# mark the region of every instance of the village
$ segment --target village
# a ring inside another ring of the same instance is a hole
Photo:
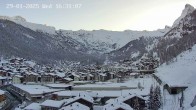
[[[39,66],[35,63],[22,58],[1,59],[0,64],[0,90],[0,105],[2,109],[29,110],[145,110],[149,109],[152,105],[151,98],[152,87],[156,88],[161,86],[161,92],[163,92],[162,88],[168,91],[169,95],[182,93],[188,87],[184,86],[180,87],[179,84],[177,87],[171,86],[163,81],[157,76],[154,73],[158,65],[158,61],[151,58],[146,58],[141,59],[138,63],[134,63],[130,60],[123,60],[117,64],[113,63],[109,63],[102,65],[94,65],[81,67],[72,69],[68,68],[55,68],[48,66]],[[161,107],[161,104],[163,104],[162,93],[159,93],[159,97],[161,97],[156,100],[160,103],[153,106]],[[181,100],[181,104],[184,102]]]

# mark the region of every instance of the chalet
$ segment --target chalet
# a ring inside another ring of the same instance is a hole
[[[133,108],[132,108],[128,105],[122,102],[112,102],[114,103],[110,103],[104,106],[103,109],[104,110],[133,110]]]
[[[93,75],[89,73],[87,75],[87,81],[93,81],[94,79],[94,75]]]
[[[62,106],[65,107],[74,103],[77,102],[86,106],[90,108],[90,110],[93,110],[93,101],[94,101],[92,97],[87,94],[84,94],[80,93],[75,97],[65,101],[65,104]]]
[[[74,72],[72,72],[68,77],[74,80],[75,81],[80,81],[80,76]]]
[[[12,78],[12,83],[15,84],[20,84],[24,82],[24,80],[23,76],[19,75],[14,75]]]
[[[59,101],[51,100],[45,100],[44,102],[40,104],[41,108],[41,110],[59,110],[63,105],[65,103],[64,100]]]
[[[171,85],[165,84],[164,87],[164,89],[167,89],[170,94],[178,94],[182,92],[187,88],[188,88],[188,86],[182,85]]]
[[[56,92],[52,93],[52,99],[55,100],[60,100],[67,99],[73,97],[72,92],[70,91],[58,91],[60,92]]]
[[[82,81],[87,81],[87,73],[79,72],[81,82]]]
[[[106,80],[114,79],[115,77],[115,73],[113,72],[107,71],[103,72],[106,74]]]
[[[40,81],[42,83],[54,83],[55,81],[55,75],[52,73],[45,73],[41,75],[42,76],[38,78],[39,80],[37,81]]]
[[[0,76],[6,76],[8,74],[4,69],[3,71],[3,67],[1,71],[0,69]]]
[[[7,77],[4,77],[0,76],[0,87],[2,85],[6,85],[9,81]]]
[[[71,83],[69,82],[73,81],[73,79],[66,77],[67,78],[63,78],[61,81],[64,83]]]
[[[99,73],[97,72],[92,72],[94,73],[90,73],[94,75],[94,79],[93,77],[94,81],[99,81]]]
[[[131,94],[127,96],[121,96],[116,99],[115,99],[118,103],[118,101],[121,102],[122,102],[128,105],[134,109],[135,109],[134,106],[136,100],[137,100],[140,106],[140,110],[143,110],[146,106],[146,99],[141,96],[135,94]]]
[[[90,108],[80,103],[76,102],[74,103],[73,103],[67,106],[61,108],[60,110],[90,110]]]
[[[24,78],[24,82],[38,82],[38,80],[39,74],[32,72],[25,72],[24,76],[23,74]]]
[[[107,78],[106,80],[107,75],[103,73],[99,73],[98,77],[99,81],[103,82],[107,80]]]

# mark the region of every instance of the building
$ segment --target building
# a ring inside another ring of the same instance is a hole
[[[22,100],[26,99],[35,102],[44,100],[48,98],[51,98],[52,94],[52,93],[63,90],[61,89],[52,89],[51,87],[51,89],[45,86],[38,85],[34,85],[20,84],[12,84],[9,88],[9,92],[13,93],[14,94],[20,98]]]
[[[44,102],[40,104],[41,108],[41,110],[60,110],[58,109],[62,108],[63,104],[65,103],[64,100],[59,101],[51,100],[45,100]]]
[[[80,81],[80,76],[74,72],[72,72],[68,77],[74,80],[75,81]]]
[[[71,98],[68,100],[66,100],[64,105],[62,106],[65,107],[74,103],[77,102],[86,106],[90,108],[90,110],[93,110],[93,101],[94,101],[92,97],[87,94],[83,93],[79,93],[76,97]]]
[[[170,94],[178,94],[182,92],[187,88],[188,88],[188,86],[182,85],[171,85],[165,84],[164,87],[164,89],[167,89]]]
[[[12,78],[12,83],[15,84],[20,84],[24,82],[24,77],[20,75],[14,75]]]
[[[41,110],[41,107],[39,103],[32,103],[30,104],[23,109],[25,110]]]
[[[76,102],[74,103],[73,103],[67,106],[61,108],[60,110],[90,110],[90,108],[80,103]]]
[[[39,74],[32,72],[26,72],[23,74],[24,78],[24,82],[38,82],[38,80]]]
[[[133,110],[133,108],[132,108],[128,105],[124,103],[120,102],[115,102],[107,104],[103,107],[103,110]]]
[[[38,78],[39,80],[37,81],[40,81],[42,83],[54,83],[55,81],[55,75],[52,73],[45,73],[41,75],[42,76]]]
[[[139,104],[140,110],[143,110],[146,106],[146,99],[143,97],[139,95],[134,94],[130,94],[126,96],[121,96],[117,98],[113,101],[111,102],[120,102],[124,103],[128,105],[132,108],[135,109],[134,106],[136,100],[137,100]]]

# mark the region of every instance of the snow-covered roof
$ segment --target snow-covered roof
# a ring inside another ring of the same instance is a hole
[[[18,75],[14,75],[14,77],[22,78],[24,76]]]
[[[65,107],[63,107],[59,110],[90,110],[90,108],[84,105],[77,102],[74,103],[69,105]]]
[[[123,102],[130,99],[134,97],[137,97],[141,99],[146,100],[145,98],[139,95],[135,94],[129,94],[125,96],[121,96],[113,100],[110,100],[109,103],[122,102]]]
[[[66,88],[70,86],[71,86],[73,85],[69,85],[62,83],[55,83],[57,84],[53,83],[55,84],[46,84],[47,87],[58,88]]]
[[[124,103],[120,102],[114,102],[112,103],[106,104],[103,108],[103,110],[116,110],[121,108],[125,110],[133,110],[133,108],[132,108],[128,105]]]
[[[63,78],[68,81],[73,81],[73,79],[71,78]]]
[[[100,76],[107,76],[107,75],[103,73],[99,73]]]
[[[0,90],[0,95],[3,95],[5,92],[6,91]]]
[[[33,75],[37,76],[40,75],[34,72],[30,71],[25,73],[25,74],[29,75]]]
[[[4,80],[8,78],[6,77],[0,76],[0,80]]]
[[[31,104],[24,108],[24,110],[41,110],[41,107],[39,103],[31,103]]]
[[[76,77],[80,78],[81,77],[74,72],[71,73],[71,74]]]
[[[93,103],[94,100],[93,99],[91,96],[83,92],[79,92],[76,96],[76,97],[68,99],[65,101],[65,105],[69,105],[68,104],[78,100],[81,99],[85,100],[91,103]]]
[[[17,84],[13,84],[13,86],[17,87],[27,92],[32,95],[40,95],[44,93],[48,93],[60,91],[62,89],[51,89],[47,87],[39,85],[31,85]]]
[[[52,107],[59,108],[64,104],[64,100],[59,101],[53,100],[45,100],[44,102],[39,105],[44,106]]]

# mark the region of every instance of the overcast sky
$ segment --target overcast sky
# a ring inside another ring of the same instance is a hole
[[[117,31],[128,30],[126,29],[135,30],[155,30],[160,28],[164,28],[166,24],[170,26],[173,24],[174,20],[178,18],[187,3],[192,5],[192,6],[196,7],[196,0],[0,0],[0,16],[14,16],[18,15],[23,17],[30,22],[44,24],[56,27],[56,29],[75,30],[83,29],[88,30],[96,30],[101,29]],[[27,4],[39,4],[40,7],[36,9],[28,8],[27,9],[23,7],[23,9],[10,7],[12,5],[16,6],[16,4],[21,4],[24,6]],[[55,6],[59,4],[63,5],[71,4],[72,8],[66,8],[57,9]],[[43,9],[41,4],[48,4],[46,5],[52,4],[52,9]],[[79,8],[75,8],[76,5],[79,5]],[[81,3],[81,8],[80,6]]]

